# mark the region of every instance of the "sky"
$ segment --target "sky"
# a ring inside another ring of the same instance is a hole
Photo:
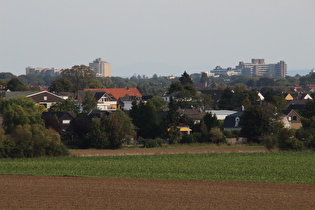
[[[310,70],[315,67],[315,0],[173,0],[0,0],[0,72],[11,72],[16,75],[25,74],[25,68],[29,66],[40,67],[70,68],[74,65],[87,65],[95,59],[100,57],[111,64],[113,76],[129,76],[141,74],[149,76],[155,74],[159,76],[174,75],[178,76],[185,71],[189,73],[198,73],[211,70],[217,66],[225,67],[235,67],[239,61],[250,62],[252,58],[264,58],[266,63],[276,63],[282,60],[286,61],[289,70]]]

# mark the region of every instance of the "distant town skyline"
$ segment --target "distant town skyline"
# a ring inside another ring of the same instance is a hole
[[[192,73],[211,70],[220,65],[225,68],[234,66],[240,61],[248,62],[253,58],[264,59],[269,63],[275,63],[281,60],[287,62],[288,76],[292,70],[310,70],[315,67],[315,21],[315,0],[209,0],[184,1],[174,0],[170,1],[162,0],[155,1],[139,0],[131,1],[123,0],[119,1],[109,0],[78,0],[74,2],[69,0],[44,1],[40,0],[0,0],[0,72],[10,72],[16,75],[25,74],[25,68],[29,66],[60,69],[82,64],[87,65],[97,58],[102,58],[110,63],[112,76],[130,76],[137,74],[150,76],[154,74],[161,75],[180,75],[185,71]]]

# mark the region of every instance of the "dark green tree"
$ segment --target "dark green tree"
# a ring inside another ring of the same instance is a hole
[[[225,88],[222,94],[222,96],[218,104],[219,108],[221,109],[225,109],[230,110],[235,108],[234,93],[232,89],[228,87],[226,88]]]
[[[166,109],[167,107],[167,102],[164,101],[162,97],[158,96],[153,96],[152,98],[147,101],[150,102],[154,107],[156,111],[162,111]]]
[[[256,84],[257,84],[258,87],[264,87],[271,86],[275,86],[276,84],[274,80],[274,79],[267,77],[263,77],[259,79]]]
[[[65,100],[64,100],[53,105],[49,108],[49,111],[56,112],[61,112],[72,111],[76,113],[79,113],[79,107],[75,102],[73,99],[67,99]]]
[[[184,72],[179,79],[179,80],[183,86],[190,84],[191,86],[193,83],[193,82],[189,75],[188,75],[186,71],[184,71]]]
[[[116,112],[108,116],[106,116],[106,115],[102,117],[101,122],[104,127],[108,137],[109,141],[109,148],[112,149],[116,149],[121,148],[122,144],[126,142],[128,138],[130,138],[134,136],[134,129],[131,118],[129,117],[120,110],[117,110]]]
[[[32,99],[20,96],[21,97],[12,98],[6,101],[1,101],[1,108],[0,113],[4,114],[3,115],[3,126],[6,132],[7,133],[11,133],[16,126],[18,125],[37,124],[42,124],[43,126],[43,119],[42,121],[41,116],[42,110],[35,103]]]
[[[246,108],[241,118],[241,123],[242,127],[241,134],[247,138],[249,142],[260,142],[260,137],[274,132],[273,128],[275,122],[276,122],[278,115],[277,117],[276,109],[275,107],[269,104],[265,104],[264,106],[254,105]]]
[[[58,93],[63,92],[74,92],[74,88],[73,84],[69,78],[65,77],[58,77],[60,78],[56,78],[51,84],[48,89],[49,89],[49,91]]]
[[[302,111],[302,116],[306,118],[313,118],[311,117],[315,116],[315,101],[313,100],[308,100],[305,105],[304,109]]]
[[[11,91],[25,91],[27,90],[27,86],[21,82],[18,78],[14,78],[12,79],[7,83],[6,88],[7,89]]]
[[[104,125],[103,127],[101,124],[101,122],[99,118],[93,118],[91,124],[89,133],[87,135],[87,140],[88,140],[91,147],[99,149],[105,149],[109,147],[109,142],[107,134],[105,131]]]
[[[210,131],[211,128],[214,128],[219,126],[220,124],[215,114],[210,113],[206,113],[206,115],[204,116],[202,120],[206,126],[208,131]]]
[[[90,111],[98,109],[97,108],[97,101],[94,96],[94,92],[90,91],[87,91],[83,102],[82,103],[83,112],[85,113],[89,113]]]
[[[84,88],[88,88],[91,81],[92,81],[97,78],[96,77],[95,73],[90,67],[83,65],[75,65],[70,69],[66,69],[62,70],[61,74],[63,78],[68,78],[73,85],[73,91],[76,92],[79,90],[83,90]]]
[[[209,83],[209,78],[205,72],[202,72],[201,75],[200,83]]]

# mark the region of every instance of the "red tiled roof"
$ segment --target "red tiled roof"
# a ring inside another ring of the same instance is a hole
[[[133,96],[142,97],[142,95],[138,89],[136,88],[111,88],[109,89],[84,89],[84,91],[104,91],[109,94],[111,94],[114,98],[119,99],[121,97],[129,96]]]

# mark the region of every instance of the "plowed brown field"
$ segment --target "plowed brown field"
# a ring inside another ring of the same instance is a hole
[[[180,180],[152,180],[130,179],[98,178],[70,177],[28,176],[6,175],[0,175],[0,209],[116,209],[315,209],[315,185],[306,184],[267,183],[245,182],[192,181]],[[154,149],[153,151],[149,150],[130,150],[134,155],[139,154],[151,154],[176,153],[177,149],[172,152],[168,151],[161,151]],[[82,152],[75,155],[108,155],[108,151],[94,150],[92,153]],[[116,155],[120,155],[127,154],[125,150],[116,150]],[[234,150],[218,151],[220,152],[240,152]],[[191,151],[186,150],[177,153],[190,153]],[[215,151],[198,151],[201,152],[218,152],[216,148]],[[256,152],[252,150],[248,152]]]
[[[62,177],[29,176],[0,175],[0,209],[112,209],[315,209],[315,186],[310,184],[257,183],[245,182],[226,182],[204,181],[156,180],[124,179],[100,178]]]

